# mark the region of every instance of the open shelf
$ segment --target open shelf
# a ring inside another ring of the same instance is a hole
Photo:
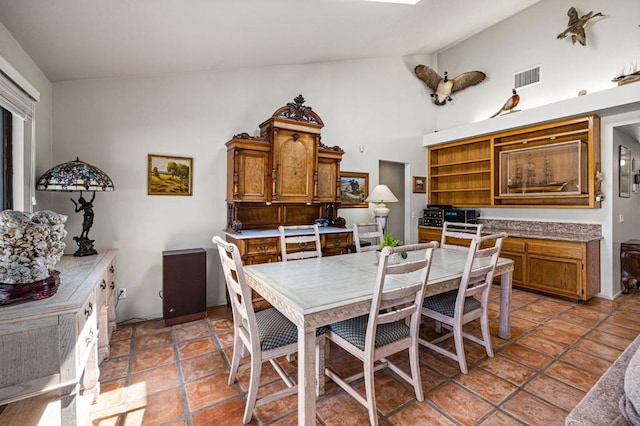
[[[595,177],[600,168],[600,118],[593,114],[549,122],[428,147],[428,202],[432,204],[451,204],[457,206],[482,207],[567,207],[590,208],[601,207],[596,197],[600,190]]]

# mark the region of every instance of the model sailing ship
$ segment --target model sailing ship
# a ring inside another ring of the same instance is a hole
[[[522,166],[517,161],[515,167],[515,175],[513,180],[510,180],[507,186],[509,193],[526,193],[549,192],[558,192],[562,191],[568,182],[552,181],[551,167],[545,156],[544,158],[543,173],[543,177],[541,181],[536,181],[536,170],[535,166],[531,160],[531,155],[527,155],[527,162],[525,166],[526,170],[526,176],[523,180],[522,171]]]

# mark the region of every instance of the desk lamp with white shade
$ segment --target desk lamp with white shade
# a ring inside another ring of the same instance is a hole
[[[376,203],[377,205],[374,209],[375,220],[382,225],[383,231],[385,231],[387,218],[390,211],[385,203],[394,202],[398,202],[398,200],[388,187],[387,185],[377,185],[369,195],[365,201],[372,203]]]

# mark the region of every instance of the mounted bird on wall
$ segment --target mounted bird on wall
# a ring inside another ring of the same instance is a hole
[[[584,27],[591,20],[597,17],[605,16],[599,12],[593,15],[593,10],[579,18],[577,10],[573,7],[570,7],[567,13],[569,20],[567,28],[557,36],[557,39],[565,39],[570,33],[573,45],[577,40],[581,45],[586,46],[586,35]]]
[[[464,89],[468,87],[476,85],[483,81],[486,77],[485,73],[478,71],[465,72],[450,80],[446,71],[444,74],[444,78],[440,77],[434,70],[424,65],[417,65],[414,70],[417,77],[421,80],[434,92],[431,96],[435,105],[445,105],[447,101],[452,101],[451,94]]]
[[[498,111],[489,118],[493,118],[504,112],[515,112],[517,111],[513,109],[518,105],[520,98],[515,89],[512,89],[512,95],[504,104],[499,111]]]

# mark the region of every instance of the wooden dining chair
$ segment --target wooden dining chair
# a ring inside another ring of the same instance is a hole
[[[317,224],[309,225],[279,226],[280,240],[282,261],[318,257],[322,256],[321,244],[320,240],[319,229]],[[312,234],[294,235],[287,235],[287,231],[310,231],[314,232]]]
[[[421,305],[431,265],[432,253],[439,243],[435,242],[395,247],[385,247],[380,258],[370,311],[369,315],[362,316],[332,324],[326,334],[327,338],[364,363],[364,372],[344,378],[329,367],[325,371],[327,376],[368,409],[370,422],[373,426],[378,424],[374,383],[374,372],[382,368],[388,367],[412,386],[418,401],[424,401],[419,368],[418,349],[418,337]],[[410,375],[387,359],[388,356],[409,349]],[[404,252],[409,254],[408,260],[398,264],[390,265],[388,261],[390,254]],[[355,390],[349,383],[364,377],[365,395]],[[404,279],[405,283],[401,285],[390,285],[396,276]]]
[[[442,248],[462,250],[467,250],[469,247],[473,237],[481,237],[483,225],[481,224],[471,224],[452,222],[445,222],[443,224],[440,246]],[[456,244],[452,244],[448,239],[467,240],[467,241],[464,245]]]
[[[422,306],[422,314],[436,320],[436,331],[441,333],[441,325],[451,331],[430,341],[419,339],[420,344],[441,354],[458,361],[462,373],[467,374],[467,368],[463,339],[466,338],[485,347],[488,357],[493,357],[493,353],[488,320],[488,312],[489,294],[494,273],[498,260],[503,240],[508,236],[504,233],[481,237],[473,237],[464,268],[459,288],[451,291],[425,298]],[[482,340],[463,331],[463,325],[480,318]],[[455,344],[455,353],[443,348],[437,344],[453,336]]]
[[[353,225],[353,235],[356,252],[360,252],[371,251],[379,249],[381,240],[383,236],[383,230],[381,224],[378,222],[373,222],[371,223],[357,223]],[[369,242],[371,245],[363,246],[361,245],[363,240]]]
[[[233,353],[228,382],[229,385],[233,384],[240,369],[250,368],[250,380],[243,420],[246,425],[251,419],[254,408],[298,392],[297,386],[276,361],[276,358],[297,352],[298,332],[296,326],[274,307],[255,312],[252,303],[251,289],[246,282],[238,247],[215,236],[212,241],[217,245],[225,279],[231,302],[233,319],[234,341]],[[269,361],[277,373],[288,387],[257,400],[257,396],[262,366],[264,361]],[[316,350],[318,371],[324,370],[325,334],[326,328],[322,327],[316,330],[317,339]],[[239,366],[240,359],[248,352],[251,358],[250,363]],[[323,392],[324,380],[318,382],[318,394]]]

